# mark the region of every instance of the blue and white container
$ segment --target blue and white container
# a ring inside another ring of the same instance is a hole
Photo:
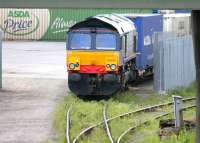
[[[158,14],[124,14],[124,16],[130,19],[135,24],[136,30],[138,35],[137,36],[138,40],[136,54],[137,52],[136,61],[136,65],[139,70],[143,70],[148,68],[149,67],[153,66],[153,36],[155,32],[162,32],[163,30],[163,19],[162,15]]]

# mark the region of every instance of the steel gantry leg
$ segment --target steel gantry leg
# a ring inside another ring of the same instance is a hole
[[[192,13],[192,26],[193,32],[192,30],[193,36],[193,41],[195,54],[196,68],[197,82],[197,86],[198,88],[197,92],[196,105],[197,103],[196,118],[197,122],[196,129],[196,143],[200,143],[200,10],[193,10]]]

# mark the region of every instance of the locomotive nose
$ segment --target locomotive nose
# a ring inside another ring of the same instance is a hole
[[[95,66],[96,64],[97,66],[97,61],[95,59],[91,59],[91,65]]]

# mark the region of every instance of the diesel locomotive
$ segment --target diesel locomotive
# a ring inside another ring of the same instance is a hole
[[[142,69],[137,66],[137,53],[137,48],[138,36],[135,25],[130,19],[122,15],[114,14],[104,14],[88,18],[76,24],[69,29],[67,39],[67,59],[68,81],[68,85],[70,90],[74,93],[81,96],[90,95],[104,95],[108,96],[116,92],[121,89],[127,89],[128,84],[134,81],[139,77],[144,75],[146,73],[152,72],[153,69],[151,65],[146,65]]]

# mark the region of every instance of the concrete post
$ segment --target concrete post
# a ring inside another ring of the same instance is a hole
[[[182,108],[183,104],[182,97],[178,96],[173,96],[174,106],[174,113],[175,123],[175,127],[179,128],[183,125],[183,121]]]

